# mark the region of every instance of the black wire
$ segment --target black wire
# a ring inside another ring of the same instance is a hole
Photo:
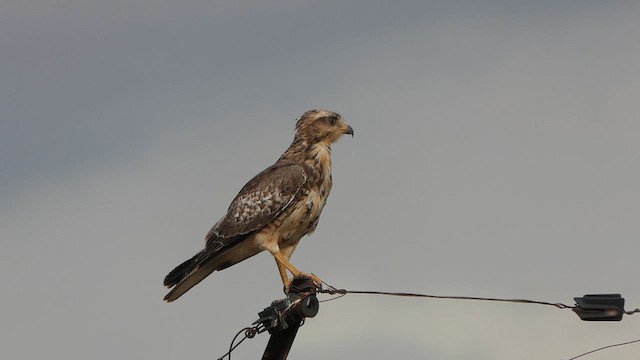
[[[640,308],[636,308],[636,309],[629,311],[627,311],[623,312],[627,315],[632,315],[636,313],[640,313]]]
[[[372,291],[351,290],[339,289],[325,283],[330,289],[319,289],[318,292],[332,295],[337,294],[341,295],[324,301],[329,301],[337,299],[348,294],[384,295],[391,296],[410,297],[459,300],[493,301],[498,302],[506,302],[530,304],[535,304],[551,306],[561,309],[575,309],[579,306],[571,306],[561,303],[555,303],[525,299],[516,299],[494,298],[482,297],[460,296],[453,296],[433,295],[416,293],[394,292]],[[571,358],[567,360],[574,360],[583,356],[602,350],[614,347],[627,345],[640,342],[640,338],[632,341],[614,344],[595,349]],[[640,312],[639,308],[629,311],[624,311],[625,314],[632,315]]]
[[[606,346],[596,349],[592,350],[569,359],[567,360],[573,360],[589,354],[591,354],[598,351],[614,347],[627,345],[635,343],[640,342],[640,338],[636,340],[614,344]]]
[[[461,296],[434,295],[417,293],[395,292],[372,291],[352,290],[338,289],[328,284],[323,283],[329,287],[328,289],[320,289],[316,292],[323,293],[332,295],[339,294],[337,297],[321,301],[322,302],[334,300],[346,295],[347,294],[385,295],[389,296],[412,297],[442,299],[466,300],[505,302],[529,304],[535,304],[551,306],[561,309],[576,309],[580,306],[572,306],[561,303],[553,303],[549,302],[525,299],[515,299],[497,298],[483,297]],[[627,315],[633,315],[640,312],[640,308],[628,311],[622,311]]]
[[[225,357],[228,357],[228,360],[231,360],[231,354],[242,342],[248,338],[253,338],[258,332],[257,328],[255,327],[248,327],[241,329],[234,337],[231,342],[230,346],[229,351],[219,358],[216,360],[224,360]],[[234,345],[235,342],[238,337],[244,331],[245,335],[238,343]]]
[[[323,293],[337,296],[319,302],[326,302],[338,299],[348,294],[383,295],[389,296],[410,297],[458,300],[491,301],[496,302],[505,302],[542,305],[551,306],[561,309],[575,309],[579,307],[572,306],[561,303],[553,303],[549,302],[525,299],[492,298],[488,297],[456,296],[434,295],[417,293],[395,292],[374,291],[352,290],[338,289],[328,284],[324,283],[329,289],[318,289],[317,293]],[[217,360],[222,360],[226,357],[231,360],[231,354],[242,342],[248,338],[252,338],[265,329],[260,330],[255,326],[241,329],[234,337],[231,342],[228,352]],[[592,353],[598,351],[613,347],[626,345],[638,342],[640,342],[640,339],[633,341],[610,345],[596,349],[569,359],[573,360]],[[630,315],[640,313],[640,309],[636,309],[631,311],[625,311],[625,314]],[[235,341],[243,331],[245,335],[236,345]]]
[[[385,295],[389,296],[412,297],[442,299],[465,300],[486,301],[519,303],[544,305],[551,306],[562,309],[573,309],[577,306],[572,306],[561,303],[555,303],[524,299],[514,299],[496,298],[482,297],[460,296],[455,296],[433,295],[416,293],[394,292],[372,291],[351,290],[339,289],[332,287],[329,289],[322,289],[317,292],[331,294],[331,295],[338,294],[344,295],[349,294]]]
[[[345,293],[341,294],[340,294],[334,297],[327,299],[318,301],[321,303],[323,302],[327,302],[331,301],[336,300],[345,296],[347,294]]]

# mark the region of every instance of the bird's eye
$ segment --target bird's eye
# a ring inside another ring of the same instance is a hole
[[[328,117],[328,121],[331,125],[335,125],[337,121],[337,117],[333,116],[329,116],[331,117]]]

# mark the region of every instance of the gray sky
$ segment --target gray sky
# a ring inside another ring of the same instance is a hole
[[[630,308],[640,307],[640,289],[637,285],[640,219],[640,126],[638,106],[640,95],[640,4],[631,1],[441,2],[407,1],[233,1],[3,1],[0,7],[0,274],[2,298],[0,344],[3,357],[14,359],[159,359],[216,358],[225,352],[234,333],[257,318],[257,312],[283,294],[274,261],[265,253],[207,279],[174,304],[163,304],[163,275],[203,246],[202,239],[246,180],[276,160],[292,139],[295,118],[310,107],[340,111],[357,134],[334,145],[334,187],[316,233],[302,241],[291,261],[300,268],[342,288],[527,298],[572,304],[574,295],[621,292]],[[322,305],[318,316],[302,327],[291,354],[292,359],[360,358],[451,359],[565,359],[597,347],[640,338],[640,318],[628,317],[619,323],[584,323],[569,311],[536,306],[352,296]],[[233,357],[257,358],[269,338],[264,335],[243,343]],[[637,345],[591,355],[588,359],[637,359]]]

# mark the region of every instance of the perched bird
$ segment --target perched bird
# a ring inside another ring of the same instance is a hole
[[[301,272],[288,261],[303,236],[314,231],[332,186],[331,163],[331,144],[337,141],[344,134],[354,135],[353,129],[345,123],[339,114],[325,110],[310,110],[305,112],[296,120],[294,141],[274,164],[258,174],[245,185],[231,203],[225,216],[216,223],[205,237],[206,248],[179,265],[164,278],[164,285],[172,289],[163,299],[168,302],[174,301],[213,272],[225,269],[265,250],[273,255],[286,292],[291,281],[286,271],[295,276],[309,276],[318,286],[322,283],[318,277]]]

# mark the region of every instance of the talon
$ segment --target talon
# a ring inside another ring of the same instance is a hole
[[[321,289],[322,287],[323,281],[318,277],[313,274],[311,274],[313,282],[316,283],[317,287]]]
[[[291,287],[291,284],[293,280],[293,278],[290,279],[288,277],[285,281],[283,278],[283,291],[286,296],[289,292]]]
[[[322,287],[323,281],[318,277],[312,273],[301,273],[299,276],[305,277],[310,279],[313,281],[317,288],[321,289]]]
[[[288,271],[292,274],[294,278],[301,277],[309,279],[313,281],[315,286],[316,286],[316,290],[320,289],[321,291],[323,282],[320,278],[315,275],[311,273],[306,273],[302,272],[292,265],[287,258],[283,256],[280,252],[272,252],[277,265],[279,273],[281,277],[284,287],[284,293],[288,294],[290,291],[291,284],[293,280],[288,278],[287,271]]]

